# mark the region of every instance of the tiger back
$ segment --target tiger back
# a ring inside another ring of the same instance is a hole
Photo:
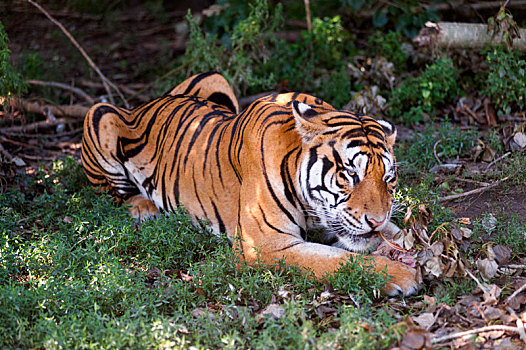
[[[368,247],[374,239],[377,230],[394,230],[389,220],[396,177],[396,168],[392,149],[396,133],[389,123],[344,111],[338,111],[320,99],[301,93],[272,94],[255,101],[240,114],[238,101],[226,80],[218,73],[204,73],[190,78],[163,96],[130,111],[107,104],[97,104],[90,109],[85,119],[82,152],[82,164],[90,181],[130,204],[132,216],[141,219],[154,215],[160,210],[173,211],[181,204],[186,208],[194,220],[209,220],[214,233],[226,233],[232,240],[239,234],[239,250],[248,263],[259,261],[271,265],[279,259],[312,270],[318,278],[332,272],[349,256]],[[402,264],[383,257],[373,257],[378,270],[386,268],[392,279],[384,289],[390,295],[415,293],[418,288],[414,270]],[[313,228],[322,228],[326,232],[325,243],[316,243],[307,241],[307,231]]]

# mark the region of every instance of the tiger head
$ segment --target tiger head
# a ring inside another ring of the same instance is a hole
[[[315,217],[327,233],[327,240],[344,249],[355,251],[364,251],[375,241],[376,233],[386,227],[390,219],[393,200],[393,195],[397,180],[397,174],[393,147],[396,137],[395,127],[388,122],[344,111],[318,112],[306,104],[294,100],[292,109],[295,120],[296,128],[301,136],[303,144],[304,156],[301,162],[297,180],[311,217]]]

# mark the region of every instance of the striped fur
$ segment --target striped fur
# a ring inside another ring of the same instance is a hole
[[[365,116],[337,110],[318,98],[300,93],[272,94],[257,100],[241,113],[235,95],[226,80],[218,73],[204,73],[190,78],[165,95],[130,111],[107,104],[98,104],[92,107],[86,116],[82,149],[82,163],[89,180],[130,204],[132,216],[141,219],[156,214],[159,210],[172,211],[179,205],[183,205],[195,220],[208,218],[214,233],[225,232],[232,238],[239,234],[240,253],[250,264],[259,260],[272,265],[276,259],[285,258],[287,262],[309,268],[319,277],[335,270],[352,252],[366,249],[374,239],[374,230],[392,231],[395,227],[389,221],[396,178],[396,167],[392,148],[396,134],[392,124]],[[413,269],[382,257],[374,257],[378,269],[386,268],[393,278],[384,290],[390,295],[415,293],[418,287]],[[305,239],[309,229],[322,227],[326,231],[325,244],[309,242]]]

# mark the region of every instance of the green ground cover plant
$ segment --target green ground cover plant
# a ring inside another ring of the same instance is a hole
[[[15,70],[12,64],[10,50],[8,46],[8,37],[2,24],[0,21],[0,71],[2,72],[0,76],[0,96],[8,98],[19,95],[26,91],[27,85],[20,74]]]
[[[526,104],[526,61],[522,59],[523,55],[518,51],[512,51],[504,47],[494,47],[486,50],[486,59],[489,69],[484,83],[482,86],[482,93],[491,97],[501,112],[509,114],[512,108],[521,110]]]
[[[426,66],[425,70],[418,76],[408,78],[392,92],[391,98],[389,99],[390,107],[388,111],[388,115],[401,121],[407,124],[424,122],[426,114],[430,120],[435,118],[435,109],[446,102],[450,102],[461,93],[458,84],[458,78],[459,74],[458,70],[450,59],[444,58],[436,60],[433,64]]]
[[[396,321],[385,309],[368,309],[386,280],[386,275],[377,275],[361,256],[352,260],[326,282],[337,292],[352,296],[365,310],[343,305],[336,312],[336,317],[330,321],[332,332],[326,333],[328,324],[315,313],[316,302],[327,287],[305,276],[304,272],[280,262],[276,268],[246,266],[236,258],[227,240],[212,235],[205,224],[195,227],[183,209],[169,215],[163,215],[139,225],[131,219],[126,209],[108,196],[99,194],[89,186],[79,164],[73,159],[55,162],[52,168],[41,168],[32,176],[20,174],[19,184],[0,195],[0,346],[28,348],[148,348],[169,347],[240,348],[255,347],[276,348],[340,345],[353,341],[356,348],[393,344],[400,336],[399,331],[383,332],[385,324],[395,325]],[[259,315],[269,304],[277,304],[281,313],[279,317]],[[356,326],[365,322],[371,325],[371,334]]]

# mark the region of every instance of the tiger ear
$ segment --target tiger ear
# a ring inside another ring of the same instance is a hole
[[[383,120],[377,120],[377,122],[381,125],[383,129],[388,143],[391,147],[394,146],[396,140],[397,132],[395,126],[391,123],[387,121]]]
[[[304,103],[294,100],[292,103],[292,108],[293,114],[295,121],[296,128],[302,137],[305,142],[310,142],[315,137],[327,129],[327,126],[321,124],[316,121],[316,117],[320,114],[317,112],[308,105]]]

